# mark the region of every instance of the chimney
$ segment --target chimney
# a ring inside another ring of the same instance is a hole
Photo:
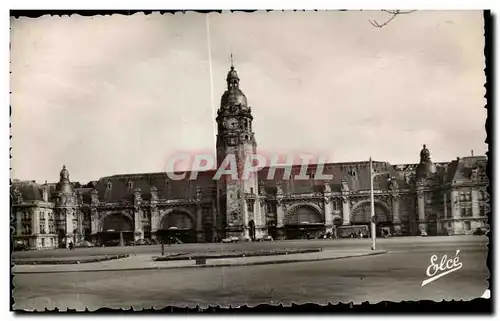
[[[471,156],[474,156],[474,153],[472,149],[471,150]]]

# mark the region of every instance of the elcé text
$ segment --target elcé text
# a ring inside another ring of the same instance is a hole
[[[461,250],[457,250],[454,258],[448,259],[447,255],[443,255],[439,262],[437,255],[433,255],[430,260],[430,264],[426,270],[426,274],[429,278],[422,282],[421,286],[424,286],[452,272],[459,270],[464,265],[460,261],[459,254]]]

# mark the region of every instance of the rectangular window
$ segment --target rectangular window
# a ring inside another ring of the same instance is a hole
[[[471,193],[469,192],[465,194],[465,200],[467,201],[471,201]]]
[[[267,209],[267,213],[275,213],[273,203],[267,203],[266,205]]]
[[[43,237],[41,240],[42,247],[45,247],[45,240]]]
[[[471,225],[470,221],[464,221],[464,230],[469,231],[471,230]]]
[[[487,213],[488,209],[487,205],[483,203],[484,204],[480,204],[479,209],[479,215],[481,216],[485,216]]]
[[[465,194],[466,193],[462,192],[460,194],[460,201],[464,201],[465,199]]]
[[[254,208],[253,207],[253,202],[254,201],[250,200],[248,201],[247,202],[247,208],[249,212],[253,212]]]

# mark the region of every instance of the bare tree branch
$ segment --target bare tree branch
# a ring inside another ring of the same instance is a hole
[[[399,15],[404,14],[409,14],[417,10],[410,10],[406,11],[400,10],[381,10],[384,12],[391,14],[391,17],[383,23],[380,23],[375,20],[371,21],[371,20],[368,21],[372,24],[371,25],[378,28],[382,28],[388,24]]]

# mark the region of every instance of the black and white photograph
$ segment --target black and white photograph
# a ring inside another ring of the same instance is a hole
[[[487,133],[486,10],[391,10],[273,10],[204,12],[190,11],[167,13],[161,11],[100,14],[44,14],[34,18],[10,13],[10,213],[12,294],[12,311],[96,311],[100,309],[227,308],[309,304],[325,305],[412,301],[466,301],[491,298],[491,272],[487,262],[492,231],[489,162]]]

